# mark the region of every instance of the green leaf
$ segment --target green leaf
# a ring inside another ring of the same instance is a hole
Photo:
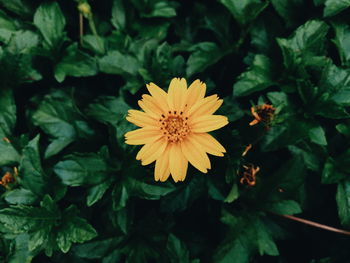
[[[12,33],[8,43],[8,47],[7,47],[10,52],[14,54],[32,54],[35,49],[39,43],[39,39],[38,35],[31,31],[20,30],[13,33]]]
[[[22,205],[31,205],[35,202],[37,201],[37,196],[35,195],[30,191],[26,189],[22,188],[18,188],[13,190],[12,190],[5,193],[4,197],[6,201],[10,204],[15,205],[17,204]]]
[[[346,226],[350,226],[350,182],[348,181],[344,181],[340,183],[339,182],[337,189],[336,198],[338,209],[338,213],[340,220],[341,224]]]
[[[71,96],[70,96],[61,90],[57,90],[47,95],[46,95],[39,105],[38,109],[34,113],[32,117],[34,124],[38,126],[46,133],[50,136],[52,140],[45,152],[45,158],[48,158],[58,153],[69,144],[76,140],[77,136],[77,130],[79,121],[81,121],[81,116],[77,111]]]
[[[226,7],[231,13],[238,23],[242,25],[246,25],[253,21],[263,10],[267,7],[268,3],[260,0],[244,0],[240,1],[232,0],[220,0],[221,3],[226,6]]]
[[[105,53],[105,40],[102,38],[98,36],[92,35],[85,35],[83,36],[82,45],[83,47],[88,49],[94,52],[99,55],[104,55]],[[83,53],[80,53],[80,56],[83,58],[84,56],[87,57],[87,54],[81,55]],[[83,60],[82,58],[82,63],[84,63],[84,58]],[[72,59],[73,61],[74,59],[74,55]],[[94,64],[96,64],[96,62],[91,63]],[[78,60],[80,59],[78,56]]]
[[[326,161],[325,162],[322,172],[321,178],[321,182],[324,184],[332,184],[337,183],[341,181],[345,178],[346,178],[345,174],[340,171],[339,171],[337,162],[331,157],[328,157]]]
[[[11,136],[13,130],[16,123],[16,107],[14,99],[12,90],[6,89],[1,89],[0,92],[0,136]]]
[[[98,63],[101,72],[109,74],[125,75],[135,75],[137,74],[140,67],[139,62],[132,56],[123,54],[118,51],[109,51],[106,56],[99,58]]]
[[[1,11],[0,12],[0,27],[1,29],[5,29],[11,31],[16,31],[17,27],[17,24],[15,20],[8,16],[5,12]]]
[[[14,206],[0,210],[0,222],[4,225],[7,230],[14,234],[29,233],[29,240],[28,245],[30,250],[34,250],[40,246],[44,243],[47,242],[48,236],[55,222],[59,219],[59,215],[56,210],[49,208],[47,202],[51,206],[55,206],[55,205],[50,197],[46,196],[41,204],[41,207],[21,206],[23,205]]]
[[[40,5],[36,11],[34,15],[34,24],[40,31],[49,47],[52,48],[56,48],[63,40],[65,36],[64,29],[66,23],[65,18],[57,2],[48,2]]]
[[[160,1],[155,3],[152,9],[152,12],[148,14],[144,14],[144,17],[164,17],[168,18],[176,16],[176,10],[172,7],[168,1]]]
[[[187,76],[191,76],[196,73],[199,73],[203,71],[211,65],[216,63],[218,61],[224,56],[226,51],[223,50],[214,43],[212,42],[202,42],[193,46],[191,49],[193,52],[188,59],[187,63],[186,72]]]
[[[324,17],[328,17],[333,16],[339,13],[344,10],[350,6],[350,1],[348,0],[328,0],[325,2],[325,6],[324,11],[323,13]]]
[[[266,204],[265,207],[268,211],[283,215],[289,215],[301,213],[302,211],[300,206],[296,201],[292,200],[282,200],[278,201],[272,202]]]
[[[102,240],[94,241],[79,245],[75,246],[72,250],[74,254],[81,258],[90,259],[99,259],[106,255],[108,252],[114,250],[114,249],[118,244],[121,241],[120,238],[110,238]]]
[[[5,7],[7,9],[14,13],[24,17],[30,18],[32,14],[32,10],[33,11],[31,6],[27,1],[21,0],[14,0],[10,1],[4,0],[0,0],[1,5]]]
[[[127,111],[131,108],[124,101],[121,97],[104,96],[100,96],[93,103],[88,106],[87,111],[87,115],[93,118],[98,121],[103,123],[115,125],[122,119],[126,117]]]
[[[325,45],[326,35],[328,31],[329,27],[325,22],[316,20],[309,20],[303,25],[297,28],[293,35],[288,39],[277,38],[277,42],[280,47],[281,48],[284,60],[284,64],[286,68],[299,70],[301,61],[303,60],[310,63],[312,57],[324,55],[325,51]]]
[[[184,243],[174,235],[173,234],[169,234],[167,242],[167,248],[169,260],[169,262],[174,263],[180,262],[183,263],[190,263],[189,251],[187,249]]]
[[[284,20],[289,27],[295,24],[299,20],[300,16],[300,12],[301,8],[305,8],[304,4],[303,6],[304,1],[302,0],[272,0],[271,2],[276,11]]]
[[[78,211],[75,206],[71,206],[63,212],[63,219],[56,237],[57,244],[59,248],[60,248],[62,252],[67,253],[71,247],[72,243],[82,243],[86,241],[90,240],[97,236],[96,230],[84,219],[78,216],[77,215]]]
[[[227,244],[226,244],[220,247],[220,248],[215,255],[214,260],[215,258],[215,262],[222,263],[231,263],[234,259],[234,262],[241,263],[248,263],[249,261],[250,255],[249,248],[246,247],[244,243],[245,243],[244,237],[240,237],[236,239],[231,243]]]
[[[130,178],[129,177],[128,184],[129,184],[131,188],[132,194],[137,196],[143,199],[150,200],[159,200],[161,197],[166,195],[174,191],[175,189],[174,185],[170,183],[161,183],[163,184],[155,183],[148,183]]]
[[[273,76],[271,68],[271,63],[269,58],[263,55],[255,55],[254,59],[252,64],[247,71],[243,73],[239,76],[237,81],[233,87],[234,95],[239,97],[240,96],[246,96],[252,93],[263,90],[274,84],[273,80]]]
[[[39,142],[40,136],[38,135],[28,143],[28,144],[23,150],[19,168],[20,184],[25,188],[31,191],[35,194],[41,196],[48,192],[48,188],[47,187],[48,179],[42,168],[40,155],[39,148]]]
[[[177,187],[176,189],[165,196],[161,200],[161,211],[168,212],[182,211],[189,207],[203,192],[205,188],[204,182],[202,178],[198,177],[194,177],[188,184]]]
[[[91,206],[101,199],[107,190],[110,186],[111,182],[110,181],[106,181],[102,183],[91,187],[90,187],[87,194],[87,206]]]
[[[62,181],[63,184],[73,186],[88,185],[90,184],[95,185],[100,183],[105,180],[108,175],[109,167],[106,161],[100,154],[92,153],[77,153],[66,156],[63,161],[58,162],[54,167],[54,171],[59,177]]]
[[[337,23],[332,23],[333,27],[335,31],[335,37],[333,41],[337,47],[337,49],[339,53],[341,61],[343,66],[349,66],[350,64],[350,30],[348,25],[347,24]]]
[[[122,30],[125,28],[126,22],[126,17],[124,5],[122,0],[114,0],[113,2],[112,13],[111,22],[114,27],[118,30]]]
[[[327,144],[327,142],[324,129],[320,126],[318,126],[311,128],[309,131],[309,135],[310,139],[312,142],[322,146],[326,146]]]
[[[260,256],[261,255],[268,254],[266,255],[274,256],[278,256],[279,254],[277,247],[274,241],[270,232],[261,220],[256,220],[254,226],[256,231],[257,239],[257,243]]]
[[[12,146],[12,144],[0,138],[0,152],[4,154],[1,154],[0,157],[0,166],[9,165],[19,163],[20,159],[20,156],[16,149]],[[1,137],[1,132],[0,135]]]
[[[74,43],[66,49],[63,57],[55,67],[54,72],[55,70],[55,77],[58,82],[63,82],[66,76],[81,77],[92,76],[96,75],[98,71],[97,67],[97,63],[95,59],[87,54],[78,49],[77,43]]]

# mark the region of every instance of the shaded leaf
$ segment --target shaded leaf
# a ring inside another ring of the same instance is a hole
[[[247,71],[243,73],[239,76],[237,81],[233,87],[233,91],[235,96],[246,96],[254,92],[263,90],[274,84],[272,78],[271,63],[269,58],[263,55],[255,55],[254,59],[252,64]]]

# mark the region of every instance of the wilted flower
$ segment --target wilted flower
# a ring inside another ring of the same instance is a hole
[[[196,168],[205,174],[211,166],[207,153],[218,156],[222,156],[226,152],[224,148],[217,140],[207,133],[220,128],[228,124],[228,117],[213,114],[221,105],[224,101],[216,95],[205,97],[206,85],[198,80],[194,81],[187,89],[187,84],[185,78],[173,78],[169,86],[168,93],[163,90],[153,83],[148,84],[147,88],[151,95],[146,94],[137,102],[143,111],[129,110],[127,120],[142,128],[125,133],[126,144],[137,145],[144,145],[138,153],[136,159],[141,161],[144,166],[156,161],[154,174],[155,180],[165,181],[171,174],[175,182],[185,180],[189,161]]]
[[[255,119],[248,124],[251,126],[255,125],[260,122],[261,122],[268,126],[271,122],[274,116],[274,113],[276,109],[271,105],[267,104],[262,104],[264,105],[260,105],[253,107],[251,107],[251,112]]]
[[[243,167],[245,170],[243,173],[243,175],[240,180],[240,183],[243,184],[250,186],[254,186],[256,183],[256,176],[259,171],[260,171],[260,167],[258,166],[256,167],[255,168],[253,164],[248,164],[250,165],[243,165]]]

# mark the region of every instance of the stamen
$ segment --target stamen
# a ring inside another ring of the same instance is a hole
[[[187,122],[184,117],[177,114],[177,111],[174,110],[173,113],[175,114],[171,114],[164,118],[162,122],[162,131],[164,127],[165,132],[163,133],[166,138],[167,138],[168,142],[178,142],[183,140],[187,135],[190,131]],[[185,118],[188,119],[188,117]]]

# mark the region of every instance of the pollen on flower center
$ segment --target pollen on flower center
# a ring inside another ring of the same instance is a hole
[[[183,140],[189,132],[190,131],[188,125],[188,117],[183,116],[183,112],[171,111],[169,111],[166,117],[163,113],[159,121],[161,125],[161,130],[164,136],[167,140],[169,142],[178,142]]]

